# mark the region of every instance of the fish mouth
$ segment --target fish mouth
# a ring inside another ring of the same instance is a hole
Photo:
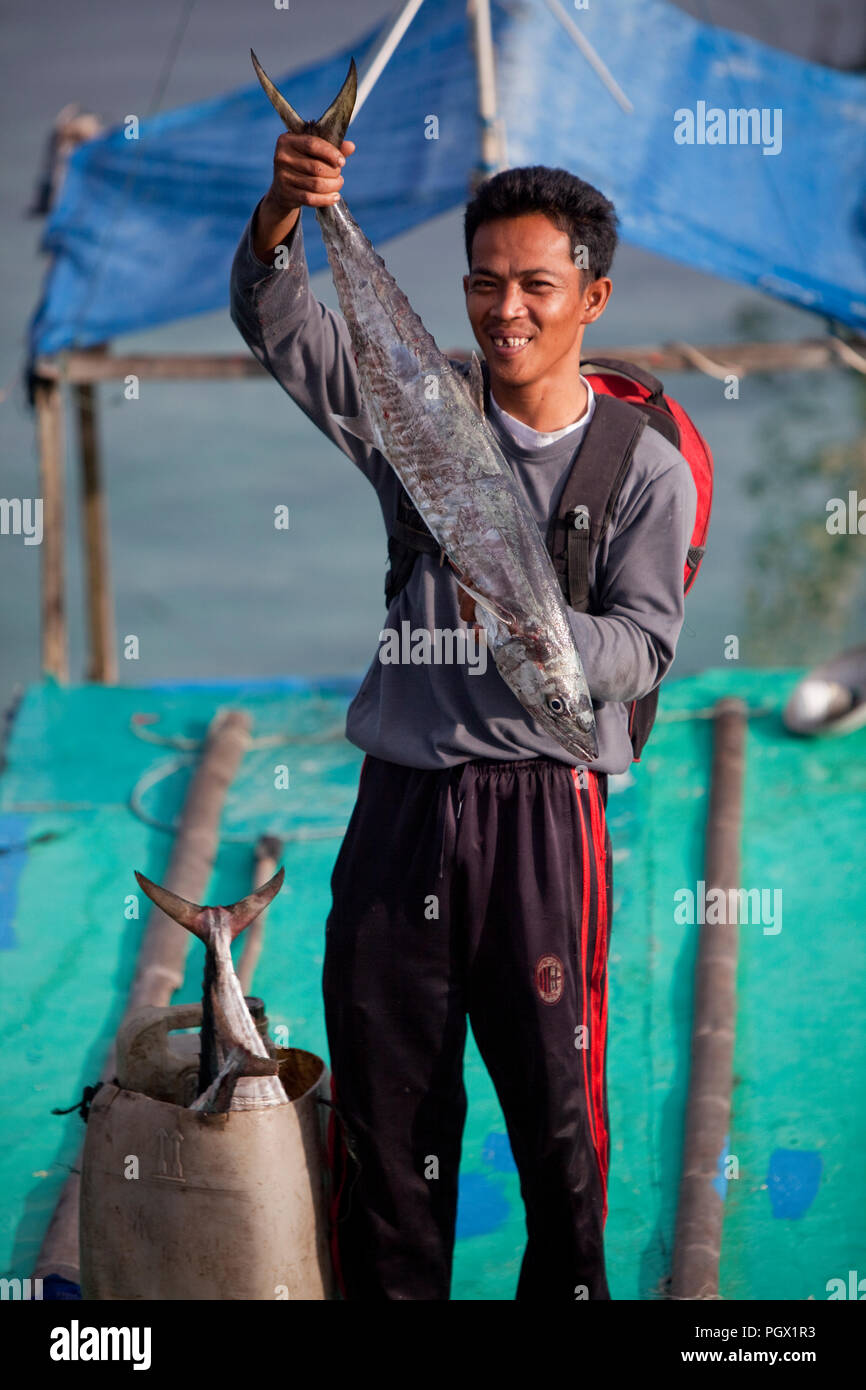
[[[589,764],[597,759],[599,750],[595,730],[585,731],[571,719],[567,726],[550,716],[547,712],[536,709],[533,713],[534,720],[540,724],[544,731],[573,756]]]

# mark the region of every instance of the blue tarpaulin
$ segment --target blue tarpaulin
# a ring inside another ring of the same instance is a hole
[[[866,78],[804,62],[744,36],[696,21],[663,0],[616,0],[570,12],[631,100],[633,114],[619,108],[541,0],[513,0],[493,7],[500,109],[506,123],[508,164],[541,163],[566,167],[600,187],[617,205],[624,239],[702,270],[740,281],[863,330],[866,323]],[[226,306],[231,259],[245,221],[270,181],[273,144],[282,126],[254,78],[239,92],[142,121],[136,140],[123,125],[76,151],[44,242],[53,259],[31,336],[34,355],[106,341],[121,334]],[[469,173],[478,160],[478,122],[474,63],[465,0],[441,0],[421,8],[349,133],[357,142],[347,199],[355,216],[375,245],[466,201]],[[320,115],[340,87],[351,55],[348,51],[287,77],[275,52],[258,55],[294,105],[305,116]],[[379,27],[351,49],[361,69],[382,31]],[[305,241],[312,270],[326,264],[319,236]],[[246,53],[238,53],[239,74],[248,71]],[[754,109],[760,119],[735,116]]]

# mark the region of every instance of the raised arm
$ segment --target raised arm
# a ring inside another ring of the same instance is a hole
[[[244,230],[234,258],[230,286],[230,316],[252,352],[310,419],[378,486],[390,467],[377,450],[348,434],[334,420],[333,415],[356,416],[365,413],[349,335],[344,319],[315,299],[310,288],[299,208],[324,206],[338,199],[343,180],[339,169],[355,148],[351,141],[344,142],[341,152],[316,136],[281,134],[275,149],[273,183]]]

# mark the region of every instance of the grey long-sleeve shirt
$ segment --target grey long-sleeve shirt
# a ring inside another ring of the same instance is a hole
[[[695,518],[696,491],[686,459],[654,430],[647,427],[641,436],[606,534],[602,537],[590,578],[591,615],[567,609],[596,711],[599,757],[589,765],[597,772],[620,773],[633,758],[628,732],[628,702],[653,690],[671,665],[683,618],[683,570]],[[231,270],[231,316],[254,355],[324,434],[356,464],[376,489],[387,531],[395,520],[401,484],[380,450],[346,433],[333,417],[365,414],[346,320],[315,299],[310,289],[300,217],[288,242],[288,263],[280,270],[261,262],[254,253],[251,236],[255,212],[242,235]],[[347,738],[366,752],[388,761],[419,768],[444,768],[475,757],[504,761],[543,755],[575,767],[582,764],[542,731],[513,695],[490,660],[482,674],[466,664],[384,664],[379,647],[347,715]],[[403,628],[453,631],[461,626],[456,582],[449,565],[441,566],[437,556],[418,555],[408,583],[391,605],[382,627],[401,633]],[[540,449],[524,449],[491,414],[488,419],[543,534],[556,510],[575,448],[570,435]]]

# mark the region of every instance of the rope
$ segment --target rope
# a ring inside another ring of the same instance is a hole
[[[104,1083],[100,1081],[94,1086],[86,1086],[83,1091],[81,1100],[66,1108],[52,1108],[51,1113],[55,1115],[67,1115],[76,1110],[83,1121],[87,1123],[92,1102]]]
[[[700,709],[663,712],[658,712],[655,723],[667,723],[684,722],[697,719],[713,719],[716,715],[716,710],[714,706]],[[764,705],[746,709],[746,718],[761,717],[779,713],[778,707],[774,705]]]
[[[142,806],[142,797],[155,786],[179,770],[195,761],[194,753],[180,755],[145,772],[136,782],[130,795],[129,807],[135,816],[145,824],[164,833],[176,834],[179,828],[179,821],[163,822],[150,815]],[[305,827],[294,830],[280,830],[279,835],[284,842],[301,842],[340,837],[345,833],[346,825],[341,826]],[[219,836],[220,843],[237,843],[255,846],[259,839],[259,831],[249,833],[224,832]]]
[[[343,723],[330,727],[320,732],[298,734],[283,732],[250,739],[247,748],[254,749],[284,745],[309,744],[315,745],[343,740],[345,736]],[[161,716],[136,714],[131,717],[129,727],[135,737],[151,744],[192,752],[200,750],[204,745],[205,739],[190,738],[180,735],[163,735],[147,730],[144,722],[157,723]]]

